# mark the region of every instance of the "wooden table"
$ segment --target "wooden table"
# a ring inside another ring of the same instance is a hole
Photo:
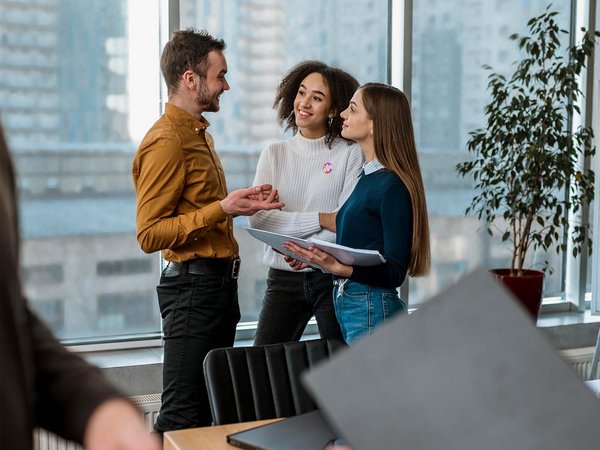
[[[283,419],[270,419],[258,421],[208,427],[194,428],[182,430],[172,431],[164,433],[164,450],[228,450],[238,448],[228,444],[226,440],[227,435],[270,423]]]

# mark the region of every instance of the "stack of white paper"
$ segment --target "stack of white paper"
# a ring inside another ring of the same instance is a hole
[[[291,236],[252,228],[245,228],[252,236],[273,248],[279,252],[297,259],[305,263],[313,265],[310,262],[289,251],[282,246],[286,242],[292,242],[306,249],[312,245],[330,254],[343,264],[349,265],[366,266],[372,266],[385,263],[385,259],[378,251],[372,250],[356,249],[317,239],[310,239],[306,240]]]

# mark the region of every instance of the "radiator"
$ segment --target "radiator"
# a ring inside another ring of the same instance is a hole
[[[150,430],[152,430],[157,418],[158,414],[161,404],[161,393],[141,395],[130,397],[132,401],[142,412],[148,428]]]
[[[63,439],[52,433],[38,427],[34,433],[34,450],[82,450],[81,446],[75,443]],[[161,403],[161,394],[149,394],[130,397],[131,401],[141,410],[149,430],[151,430],[156,420]]]
[[[565,350],[559,352],[563,358],[573,369],[582,380],[598,379],[598,374],[590,374],[592,359],[595,347],[584,347],[586,348],[581,348]]]

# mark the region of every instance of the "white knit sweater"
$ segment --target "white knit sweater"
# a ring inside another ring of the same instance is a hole
[[[338,138],[330,149],[325,143],[325,137],[317,139],[306,139],[298,132],[293,138],[271,144],[261,154],[257,168],[254,185],[269,183],[278,191],[280,199],[286,206],[281,210],[261,211],[248,218],[251,227],[303,238],[314,237],[335,243],[335,234],[319,226],[319,212],[331,212],[337,210],[349,196],[357,182],[364,158],[359,145]],[[292,271],[281,255],[265,245],[264,263],[275,269]]]

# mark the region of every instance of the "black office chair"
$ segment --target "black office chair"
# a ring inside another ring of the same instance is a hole
[[[317,407],[299,382],[298,376],[304,370],[327,358],[335,351],[346,346],[343,342],[321,339],[250,347],[235,347],[216,349],[209,352],[204,361],[204,370],[211,410],[213,417],[213,424],[217,425],[292,416],[311,411]]]

